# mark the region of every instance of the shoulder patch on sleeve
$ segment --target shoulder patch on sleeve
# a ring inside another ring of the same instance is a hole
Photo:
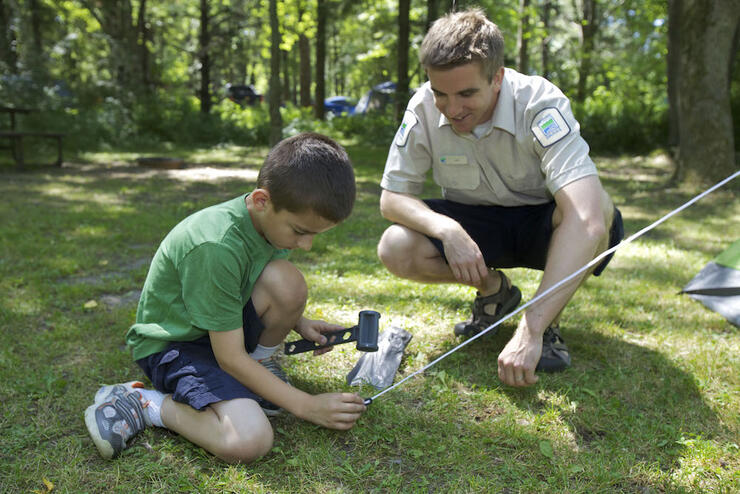
[[[531,128],[537,141],[544,147],[548,147],[557,142],[569,134],[571,130],[563,116],[557,108],[551,107],[542,110],[534,117]]]
[[[404,147],[407,143],[409,134],[414,125],[418,122],[416,117],[411,111],[406,111],[402,122],[396,134],[395,143],[398,147]]]

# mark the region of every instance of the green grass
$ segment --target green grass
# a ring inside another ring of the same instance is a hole
[[[48,492],[44,480],[54,483],[54,492],[257,492],[344,493],[367,492],[736,492],[740,490],[740,339],[738,329],[678,291],[698,270],[740,234],[740,202],[731,190],[721,190],[619,251],[606,272],[580,289],[564,314],[561,327],[573,353],[573,367],[562,375],[542,375],[537,385],[523,391],[502,386],[496,375],[496,357],[516,326],[506,322],[498,335],[481,338],[374,402],[355,428],[345,433],[326,430],[287,415],[271,420],[277,435],[272,453],[249,466],[228,466],[176,435],[160,429],[145,431],[117,461],[102,461],[87,434],[82,415],[99,385],[143,377],[123,346],[123,334],[135,318],[135,298],[146,276],[147,264],[165,233],[187,214],[250,190],[266,150],[224,147],[213,150],[166,149],[157,151],[183,157],[191,164],[187,172],[152,171],[131,164],[137,153],[104,153],[80,156],[63,169],[43,168],[21,173],[6,165],[0,172],[0,492]],[[355,324],[358,311],[367,308],[381,312],[381,329],[396,324],[414,333],[396,379],[410,374],[458,344],[450,328],[466,317],[473,290],[449,285],[426,286],[393,278],[376,260],[375,245],[387,223],[378,215],[379,184],[386,148],[349,147],[357,172],[359,196],[356,210],[347,222],[317,238],[313,251],[291,255],[306,275],[311,292],[307,315],[349,325]],[[598,159],[603,183],[623,211],[628,236],[702,191],[700,187],[665,188],[671,169],[661,156]],[[293,383],[310,392],[348,390],[344,378],[360,356],[350,344],[317,358],[304,354],[283,360]],[[540,274],[519,268],[508,273],[528,299],[535,291]],[[196,168],[221,169],[221,178],[212,180]],[[374,389],[363,388],[362,396],[374,395]]]

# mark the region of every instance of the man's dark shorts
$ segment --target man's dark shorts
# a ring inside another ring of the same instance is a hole
[[[455,219],[479,246],[487,266],[498,268],[507,268],[524,267],[533,269],[544,270],[548,250],[553,230],[552,217],[556,205],[553,201],[542,205],[513,207],[467,205],[441,199],[429,199],[424,201],[430,208],[436,212]],[[610,230],[609,249],[617,244],[624,238],[624,232],[621,214],[615,207],[614,219]],[[613,256],[613,252],[597,266],[592,274],[599,276]],[[437,238],[429,238],[444,258],[443,243]]]
[[[171,394],[174,401],[187,404],[198,410],[200,410],[213,403],[240,398],[247,398],[258,400],[258,396],[220,368],[213,353],[208,335],[191,342],[173,342],[163,351],[138,360],[137,363],[152,382],[155,388],[164,393]],[[264,327],[250,299],[243,309],[243,326],[245,345],[248,352],[253,352]]]

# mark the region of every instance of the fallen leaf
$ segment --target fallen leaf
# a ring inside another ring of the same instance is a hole
[[[542,454],[546,457],[550,459],[553,459],[554,455],[554,453],[552,445],[549,441],[545,440],[539,442],[539,448]]]
[[[87,309],[92,309],[97,307],[98,305],[98,303],[94,300],[89,300],[84,304],[84,308]]]
[[[46,478],[42,478],[42,480],[47,490],[47,492],[49,492],[53,491],[54,487],[55,487],[53,483],[47,479]]]

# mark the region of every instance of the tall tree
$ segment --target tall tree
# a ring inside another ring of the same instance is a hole
[[[680,73],[680,52],[679,48],[680,38],[679,23],[682,0],[670,0],[668,3],[668,38],[667,71],[667,94],[669,102],[668,115],[669,132],[668,139],[668,143],[669,149],[677,151],[679,143],[679,115],[678,84]]]
[[[550,33],[550,24],[551,0],[543,0],[541,17],[544,33],[541,44],[541,49],[542,77],[549,79],[550,77],[550,67],[549,44],[552,37]]]
[[[30,54],[29,58],[32,71],[35,73],[35,78],[43,78],[45,74],[44,53],[44,41],[42,31],[42,7],[37,0],[29,0],[30,20],[32,40]]]
[[[428,31],[434,21],[438,18],[439,14],[439,0],[427,0],[427,16],[425,26],[425,33]]]
[[[529,20],[529,12],[530,0],[519,0],[519,13],[520,21],[518,25],[517,34],[518,56],[518,71],[526,74],[529,70],[529,64],[528,43],[530,31]]]
[[[153,84],[153,79],[151,71],[151,66],[149,44],[153,41],[152,32],[148,25],[147,14],[147,0],[141,0],[137,20],[137,26],[139,33],[139,59],[143,85],[146,92],[151,91]]]
[[[317,119],[323,120],[325,115],[324,99],[326,98],[325,78],[326,64],[326,34],[327,12],[327,0],[317,0],[317,21],[315,66],[316,72],[314,114]]]
[[[269,142],[270,146],[277,144],[282,138],[282,118],[280,113],[281,99],[281,82],[280,73],[281,51],[280,49],[281,39],[279,23],[277,11],[277,0],[269,0],[269,15],[271,34],[270,80],[269,99],[270,127]]]
[[[396,105],[396,117],[400,124],[407,102],[409,90],[409,80],[408,69],[409,65],[410,13],[410,0],[399,0],[398,6],[398,27],[399,31],[398,38],[397,54],[398,58],[398,80],[396,88],[396,95],[395,99]]]
[[[675,179],[705,182],[714,182],[725,177],[737,169],[730,101],[730,81],[732,64],[737,52],[736,37],[740,24],[740,11],[735,0],[670,0],[673,4],[670,11],[673,16],[669,20],[681,34],[673,38],[668,50],[676,50],[678,67],[671,73],[677,86],[679,137],[679,149]]]
[[[303,26],[299,34],[298,42],[299,60],[300,67],[299,71],[300,101],[299,99],[300,106],[305,107],[311,106],[311,64],[310,41],[307,35],[305,26]],[[304,16],[306,13],[304,3],[302,0],[298,2],[298,17],[302,26],[304,23]]]
[[[102,0],[98,1],[80,0],[98,22],[106,36],[110,47],[109,62],[114,80],[121,91],[120,96],[126,96],[126,93],[135,94],[142,88],[141,69],[141,63],[137,60],[140,55],[138,29],[134,22],[133,8],[130,0]]]
[[[581,102],[586,98],[587,80],[590,75],[592,67],[592,59],[594,51],[596,36],[599,27],[598,4],[597,0],[582,0],[580,21],[582,42],[581,47],[581,54],[578,71],[578,80],[575,100]]]
[[[199,90],[200,108],[201,113],[206,114],[210,113],[212,106],[212,101],[210,88],[211,80],[211,65],[210,48],[211,40],[210,25],[211,17],[209,11],[209,0],[200,0],[200,17],[199,40],[198,57],[200,64],[200,86]]]
[[[0,1],[0,62],[5,66],[4,69],[11,73],[18,73],[17,36],[16,24],[14,21],[14,13],[7,1]]]

